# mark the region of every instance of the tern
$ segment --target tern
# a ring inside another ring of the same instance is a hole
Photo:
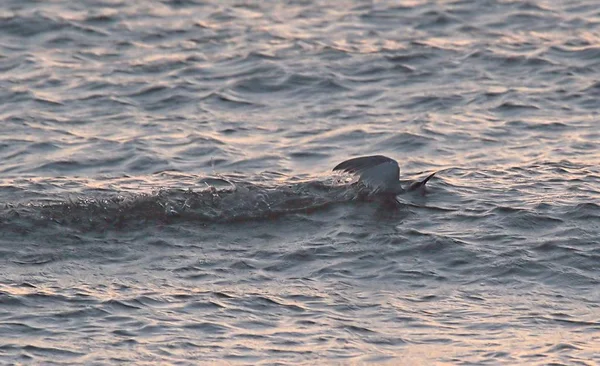
[[[437,173],[434,172],[421,181],[417,181],[403,188],[399,180],[400,170],[398,163],[394,159],[381,155],[373,155],[354,158],[344,161],[333,168],[333,171],[340,171],[359,176],[359,181],[371,189],[373,194],[390,197],[396,200],[395,196],[408,192],[418,190],[423,192],[426,183]]]

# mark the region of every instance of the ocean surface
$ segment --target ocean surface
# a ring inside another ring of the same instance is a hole
[[[0,364],[89,365],[140,364],[315,365],[319,364],[460,365],[594,365],[600,362],[600,10],[596,0],[474,0],[336,1],[314,0],[260,1],[140,0],[3,0],[0,12]],[[331,170],[344,159],[379,153],[398,160],[406,184],[435,171],[426,194],[402,194],[398,208],[365,198],[354,178]]]

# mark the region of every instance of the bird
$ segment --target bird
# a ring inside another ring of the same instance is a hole
[[[373,155],[371,156],[365,156],[354,158],[341,162],[333,168],[333,171],[340,171],[359,176],[359,181],[372,190],[372,194],[392,198],[397,201],[396,196],[404,193],[418,190],[423,193],[425,185],[436,173],[435,171],[421,181],[417,181],[404,188],[399,180],[400,170],[397,160],[381,155]]]

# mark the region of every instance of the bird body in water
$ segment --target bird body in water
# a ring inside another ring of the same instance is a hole
[[[359,176],[359,181],[371,189],[373,194],[390,197],[394,199],[397,195],[413,191],[418,191],[424,194],[425,185],[436,173],[434,172],[421,181],[417,181],[404,188],[399,180],[400,170],[398,163],[394,159],[381,155],[359,157],[347,160],[334,167],[332,171],[340,171],[345,172]]]

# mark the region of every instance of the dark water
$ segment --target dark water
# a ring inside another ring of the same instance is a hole
[[[137,1],[103,0],[61,1],[4,0],[0,13],[0,364],[188,364],[207,363],[252,364],[594,364],[600,362],[600,151],[600,11],[595,1],[211,1]],[[348,157],[378,153],[399,160],[403,179],[410,180],[438,170],[426,196],[406,195],[397,210],[361,198],[348,177],[331,174],[331,168]]]

